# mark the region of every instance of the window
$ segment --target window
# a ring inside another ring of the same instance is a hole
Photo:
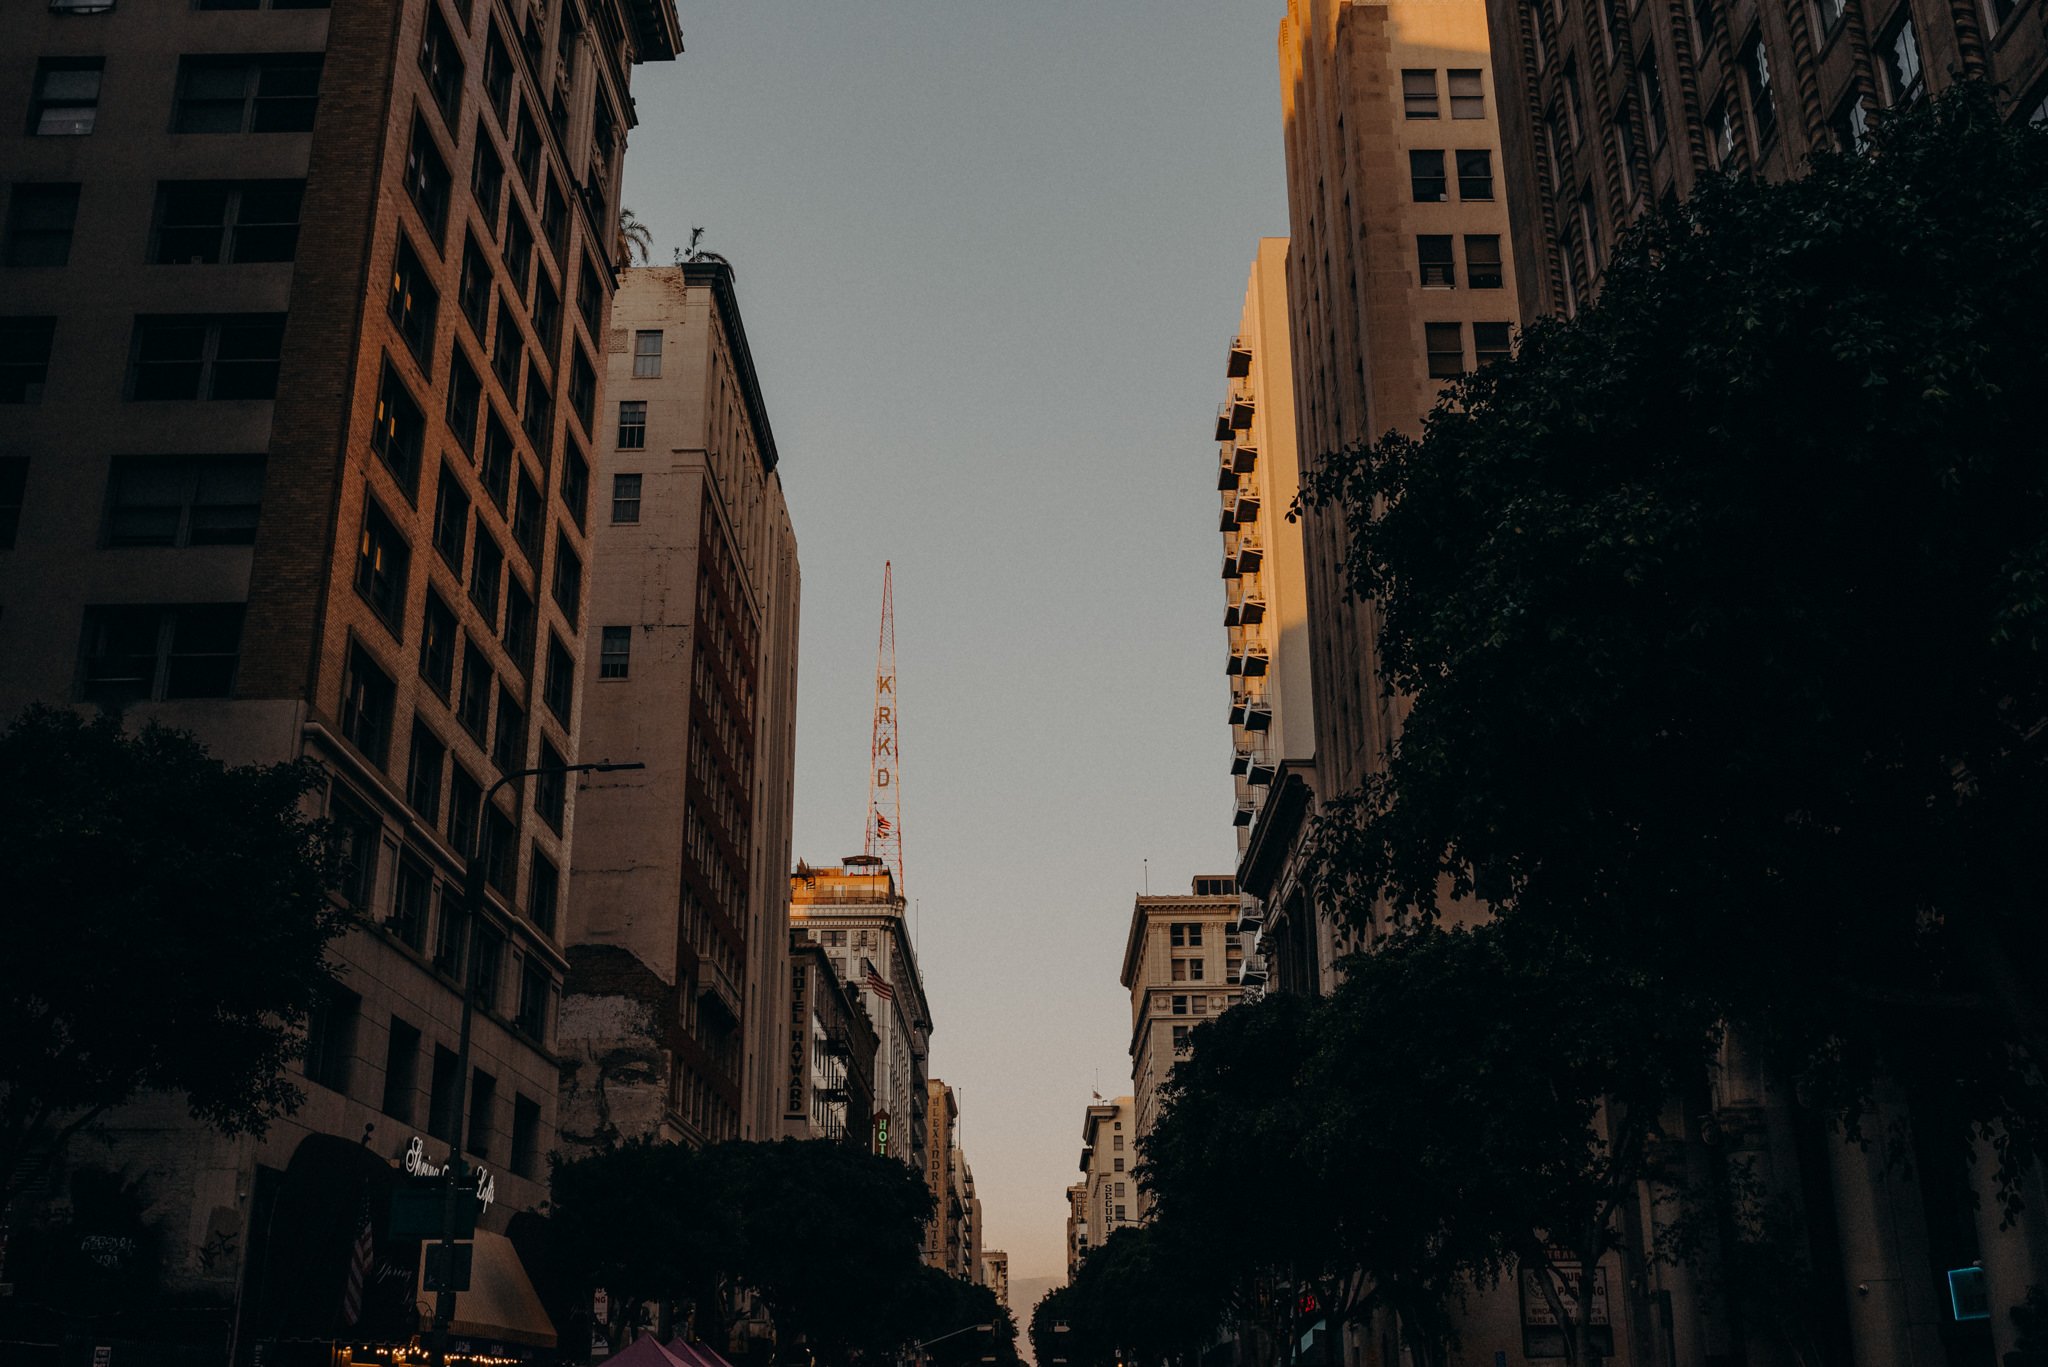
[[[491,759],[502,774],[515,772],[525,766],[526,717],[524,711],[513,698],[509,689],[500,686]]]
[[[304,1074],[310,1082],[345,1095],[349,1086],[361,1000],[359,995],[331,984],[309,1015],[304,1058]]]
[[[543,1038],[545,1032],[550,983],[545,964],[529,956],[522,967],[514,1026],[531,1038],[538,1040]]]
[[[21,516],[25,503],[26,483],[29,459],[21,456],[0,456],[0,549],[12,549],[16,546]]]
[[[496,806],[492,805],[486,809],[485,868],[485,884],[509,897],[516,877],[516,829],[511,819]],[[495,970],[492,975],[494,999],[496,975]],[[502,940],[495,940],[496,945],[502,948]],[[480,970],[484,961],[480,957]]]
[[[65,266],[68,262],[81,189],[77,183],[16,183],[11,193],[4,248],[4,265],[16,267]]]
[[[1405,117],[1409,119],[1437,119],[1439,114],[1436,74],[1435,69],[1403,69],[1402,82]]]
[[[529,877],[529,916],[534,925],[547,935],[553,936],[557,918],[559,890],[559,873],[554,863],[547,858],[536,845],[532,850]]]
[[[1448,198],[1444,154],[1442,150],[1410,150],[1409,155],[1412,199],[1418,203],[1441,202]]]
[[[647,406],[646,401],[622,401],[619,406],[617,448],[621,450],[638,450],[645,449]]]
[[[466,453],[474,452],[479,419],[483,404],[483,384],[464,347],[458,343],[451,352],[449,386],[445,417],[460,449]]]
[[[516,459],[513,440],[493,409],[486,417],[484,445],[478,468],[479,477],[486,492],[501,509],[505,506],[510,490],[511,471]]]
[[[564,505],[579,529],[585,527],[589,490],[589,465],[574,444],[570,442],[563,462],[560,493]]]
[[[457,764],[452,771],[446,832],[450,843],[465,860],[477,850],[478,821],[483,798],[483,786],[464,768]],[[462,950],[465,943],[466,927],[451,914],[450,899],[444,898],[442,921],[443,940],[440,957],[451,970],[458,970],[465,957]]]
[[[457,708],[457,719],[464,729],[481,744],[488,734],[493,676],[488,660],[472,641],[465,646],[461,690]]]
[[[602,630],[599,679],[626,679],[629,675],[631,640],[631,628],[624,626],[606,626]]]
[[[572,628],[577,627],[580,611],[581,575],[581,562],[564,534],[558,529],[556,537],[552,594],[565,619]]]
[[[427,592],[420,648],[419,674],[444,700],[450,696],[454,679],[454,663],[457,633],[457,619],[453,611],[431,587]]]
[[[422,1039],[420,1031],[394,1016],[391,1020],[388,1037],[383,1096],[380,1109],[404,1126],[413,1124],[417,1080],[417,1065]]]
[[[1171,1015],[1186,1015],[1189,1011],[1189,998],[1185,995],[1174,995],[1171,1000]]]
[[[1504,359],[1510,355],[1510,324],[1503,322],[1474,322],[1473,329],[1475,364],[1482,367],[1492,361]]]
[[[94,131],[105,60],[96,58],[42,58],[37,65],[33,96],[28,114],[27,132],[39,136],[80,136]]]
[[[284,329],[283,314],[243,315],[139,315],[135,323],[129,397],[138,400],[197,400],[270,399],[275,397]]]
[[[1860,154],[1866,150],[1868,143],[1869,121],[1868,109],[1860,92],[1852,88],[1835,112],[1830,124],[1839,150],[1847,153]],[[2048,108],[2048,102],[2044,102],[2044,108]]]
[[[1663,147],[1668,135],[1667,118],[1659,75],[1654,61],[1646,61],[1641,68],[1638,85],[1650,136],[1649,149],[1653,156]]]
[[[1884,74],[1884,93],[1887,104],[1893,106],[1911,103],[1923,93],[1922,66],[1917,37],[1908,7],[1902,4],[1897,18],[1885,29],[1876,46]]]
[[[486,99],[494,113],[501,129],[509,132],[514,69],[509,53],[493,22],[487,41],[482,78]]]
[[[395,877],[393,909],[386,926],[399,938],[416,951],[424,949],[433,877],[424,865],[409,857],[401,856]],[[434,795],[437,801],[429,820],[438,819],[438,790]]]
[[[1991,22],[1990,28],[1994,33],[2003,29],[2013,13],[2018,7],[2020,0],[1986,0]]]
[[[523,676],[531,674],[537,615],[533,599],[515,577],[509,585],[501,641]]]
[[[388,315],[401,336],[420,364],[423,373],[431,373],[431,360],[438,309],[438,293],[409,241],[401,233],[394,258],[387,309]],[[473,436],[474,416],[471,425]]]
[[[551,365],[558,347],[561,311],[559,294],[544,270],[537,281],[530,320],[540,349]]]
[[[446,756],[446,746],[427,728],[416,721],[413,728],[408,765],[406,793],[408,804],[430,824],[437,824],[440,812],[440,796]]]
[[[660,376],[663,344],[663,334],[657,330],[643,330],[635,333],[633,374],[635,378],[652,378]]]
[[[459,46],[436,7],[429,5],[418,57],[420,69],[452,135],[458,127],[464,72]]]
[[[382,768],[387,762],[395,697],[395,684],[360,645],[351,645],[343,683],[341,713],[341,732],[377,767]]]
[[[158,185],[155,228],[150,260],[155,264],[197,264],[287,262],[295,259],[305,182],[297,180],[266,181],[166,181]]]
[[[594,408],[597,386],[594,368],[582,348],[576,345],[572,350],[569,393],[572,407],[585,434],[594,433]]]
[[[1482,70],[1474,69],[1452,69],[1447,72],[1450,101],[1450,111],[1453,119],[1484,119],[1486,112]]]
[[[397,480],[409,502],[416,499],[425,429],[424,415],[405,384],[387,358],[384,362],[370,444]]]
[[[1421,285],[1426,288],[1454,288],[1456,283],[1452,236],[1447,235],[1422,235],[1417,237],[1418,256]]]
[[[540,131],[527,110],[522,108],[513,138],[512,155],[523,182],[530,189],[536,184],[540,171],[542,153]]]
[[[1596,273],[1604,268],[1604,256],[1597,212],[1595,208],[1591,187],[1589,183],[1580,195],[1578,206],[1581,233],[1587,245],[1590,269]]]
[[[1115,1172],[1124,1172],[1125,1159],[1121,1157],[1117,1157],[1113,1159],[1113,1166],[1112,1170]]]
[[[466,548],[469,501],[459,483],[444,469],[438,484],[433,529],[433,543],[445,564],[460,577]]]
[[[112,547],[250,545],[254,542],[263,485],[264,458],[253,456],[212,457],[115,457],[110,470],[106,544]]]
[[[490,140],[479,131],[473,159],[471,186],[474,201],[486,225],[486,231],[495,239],[503,188],[504,174],[503,166],[492,147]]]
[[[390,519],[372,498],[366,498],[354,584],[356,591],[397,634],[402,629],[409,565],[409,548]]]
[[[549,243],[558,264],[566,260],[569,213],[568,201],[558,180],[551,175],[547,177],[545,197],[541,207],[542,232]]]
[[[516,325],[510,301],[501,299],[499,307],[499,327],[493,342],[492,368],[509,397],[517,401],[524,353],[523,340]]]
[[[118,706],[137,701],[190,698],[231,697],[244,609],[241,604],[189,604],[172,606],[98,606],[86,608],[83,635],[83,700],[106,706]]]
[[[1468,287],[1476,289],[1498,289],[1504,286],[1500,241],[1498,235],[1468,235],[1464,237]]]
[[[42,398],[54,336],[55,319],[47,317],[0,318],[0,403],[39,403]]]
[[[580,268],[577,296],[577,306],[586,329],[594,341],[602,331],[604,300],[603,288],[598,274],[586,253]],[[637,375],[640,363],[636,342],[635,369]],[[655,345],[657,356],[659,352],[658,336]],[[658,360],[655,369],[658,375]]]
[[[531,1179],[538,1175],[539,1133],[541,1116],[539,1104],[524,1096],[515,1096],[509,1165],[515,1174]],[[522,1017],[518,1024],[525,1030],[524,999],[522,994]],[[526,1032],[534,1038],[541,1039],[541,1031],[534,1029]]]
[[[495,631],[503,576],[504,554],[495,539],[484,526],[479,516],[469,586],[470,598],[491,628]]]
[[[1751,36],[1742,53],[1741,64],[1750,99],[1757,137],[1761,141],[1769,139],[1775,127],[1775,108],[1771,85],[1771,69],[1760,31]]]
[[[537,567],[540,560],[545,512],[545,502],[538,485],[521,469],[518,496],[512,519],[512,534],[530,564]]]
[[[468,1123],[467,1151],[479,1158],[488,1157],[495,1110],[495,1078],[480,1068],[473,1072]],[[487,984],[483,977],[483,946],[480,942],[477,989],[479,1001],[495,998],[495,971]]]
[[[1464,372],[1464,357],[1462,339],[1462,324],[1455,322],[1433,322],[1425,324],[1428,375],[1435,379],[1457,378]]]
[[[1736,144],[1736,135],[1730,112],[1725,101],[1718,101],[1708,113],[1705,125],[1708,138],[1709,160],[1716,170],[1726,171],[1732,168]]]
[[[1618,163],[1621,186],[1626,197],[1632,202],[1637,192],[1636,140],[1633,121],[1625,108],[1614,116],[1614,125],[1618,154]]]
[[[431,237],[437,244],[441,241],[446,224],[452,185],[451,175],[425,122],[415,117],[406,162],[406,189]]]
[[[639,523],[643,475],[634,473],[614,475],[612,498],[612,521],[615,525]]]
[[[561,833],[565,819],[567,778],[564,768],[566,762],[547,740],[542,740],[538,765],[542,771],[535,775],[535,808],[557,833]]]
[[[515,205],[508,213],[503,253],[504,265],[513,284],[515,296],[524,301],[531,279],[534,242],[532,232],[523,213]]]
[[[1190,1051],[1189,1036],[1191,1027],[1184,1025],[1173,1025],[1172,1030],[1172,1045],[1175,1055],[1185,1055]]]
[[[1715,31],[1717,20],[1717,14],[1712,0],[1691,0],[1692,18],[1695,30],[1695,50],[1703,50]]]
[[[1568,116],[1571,144],[1574,148],[1585,141],[1585,122],[1580,85],[1574,64],[1567,64],[1563,77],[1565,93],[1565,109]]]
[[[455,1121],[454,1117],[458,1095],[459,1071],[457,1056],[445,1047],[436,1045],[431,1076],[427,1128],[429,1135],[445,1143],[452,1143],[454,1139]]]
[[[1458,150],[1455,155],[1460,199],[1468,201],[1486,201],[1494,198],[1490,149]]]
[[[526,377],[523,428],[536,453],[540,456],[544,465],[551,454],[554,425],[552,396],[548,389],[546,379],[537,367],[530,367]]]
[[[543,688],[543,702],[565,728],[570,725],[573,708],[574,676],[574,659],[558,637],[550,632]]]
[[[372,909],[382,831],[381,822],[354,802],[337,798],[330,813],[333,835],[332,843],[341,863],[340,881],[336,890],[349,905],[358,911],[366,913]]]
[[[324,60],[318,53],[257,56],[185,57],[181,60],[173,131],[178,133],[309,132],[313,127]]]

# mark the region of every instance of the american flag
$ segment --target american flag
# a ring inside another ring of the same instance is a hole
[[[887,982],[869,959],[866,963],[866,987],[879,997],[885,999],[893,999],[893,987]]]
[[[368,1199],[366,1194],[361,1202],[358,1232],[351,1253],[343,1294],[342,1315],[344,1327],[352,1327],[359,1322],[363,1306],[364,1289],[374,1261],[375,1246]]]

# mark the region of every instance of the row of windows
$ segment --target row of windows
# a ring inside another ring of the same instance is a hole
[[[291,262],[296,256],[305,181],[301,180],[257,180],[249,181],[159,181],[145,259],[152,264],[237,264]],[[12,187],[0,262],[15,267],[60,267],[68,264],[77,225],[82,186],[75,182],[20,182]]]
[[[133,322],[124,396],[133,400],[269,400],[276,396],[286,315],[268,314],[138,315]],[[0,317],[0,403],[40,403],[47,381],[56,337],[57,319],[48,317]]]
[[[177,134],[302,133],[312,130],[319,97],[324,58],[319,52],[257,55],[181,55],[168,131]],[[107,72],[105,57],[45,57],[38,62],[24,131],[33,136],[84,136],[95,131]]]
[[[1449,69],[1446,73],[1451,118],[1456,119],[1482,119],[1486,117],[1483,70],[1477,69]],[[1403,69],[1402,76],[1404,116],[1410,120],[1440,118],[1438,70],[1433,69]]]
[[[1472,357],[1468,366],[1464,338],[1466,325],[1459,322],[1429,322],[1424,325],[1428,375],[1434,379],[1450,379],[1459,377],[1471,369],[1508,356],[1511,348],[1511,325],[1506,322],[1474,322],[1470,324],[1472,339]]]
[[[1419,203],[1447,202],[1449,198],[1445,151],[1440,149],[1416,149],[1409,152],[1412,199]],[[1495,197],[1490,149],[1456,149],[1454,153],[1459,199],[1463,201],[1490,201]]]
[[[1418,235],[1416,239],[1420,284],[1426,288],[1457,288],[1458,278],[1454,236],[1449,235]],[[1466,287],[1476,289],[1501,289],[1504,281],[1500,241],[1498,235],[1464,235],[1465,270]]]

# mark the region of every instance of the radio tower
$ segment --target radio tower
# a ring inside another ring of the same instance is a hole
[[[898,897],[906,895],[901,837],[900,758],[891,564],[885,561],[877,661],[870,786],[865,853],[891,871]]]

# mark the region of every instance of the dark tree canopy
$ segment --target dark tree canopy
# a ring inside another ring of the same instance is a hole
[[[88,720],[69,710],[33,708],[0,733],[0,867],[7,869],[8,949],[0,960],[0,1204],[83,1123],[147,1090],[182,1092],[196,1117],[224,1133],[257,1132],[301,1100],[286,1068],[301,1050],[307,1014],[336,979],[324,951],[352,919],[327,894],[337,870],[301,800],[323,780],[311,763],[228,768],[187,734],[150,725],[130,734],[112,714]]]
[[[1853,1101],[1875,1062],[1963,1081],[1967,1108],[2029,1133],[2041,1117],[2037,1066],[2048,1058],[2048,1003],[2037,953],[2048,864],[2048,488],[2039,385],[2048,368],[2048,133],[2005,124],[1988,92],[1970,85],[1886,121],[1870,157],[1824,156],[1795,183],[1713,183],[1621,243],[1595,308],[1528,327],[1515,355],[1460,381],[1414,440],[1397,434],[1322,459],[1306,497],[1348,522],[1351,587],[1379,603],[1385,682],[1413,703],[1390,765],[1326,830],[1342,915],[1435,914],[1443,890],[1546,925],[1715,1002],[1753,1040]]]

